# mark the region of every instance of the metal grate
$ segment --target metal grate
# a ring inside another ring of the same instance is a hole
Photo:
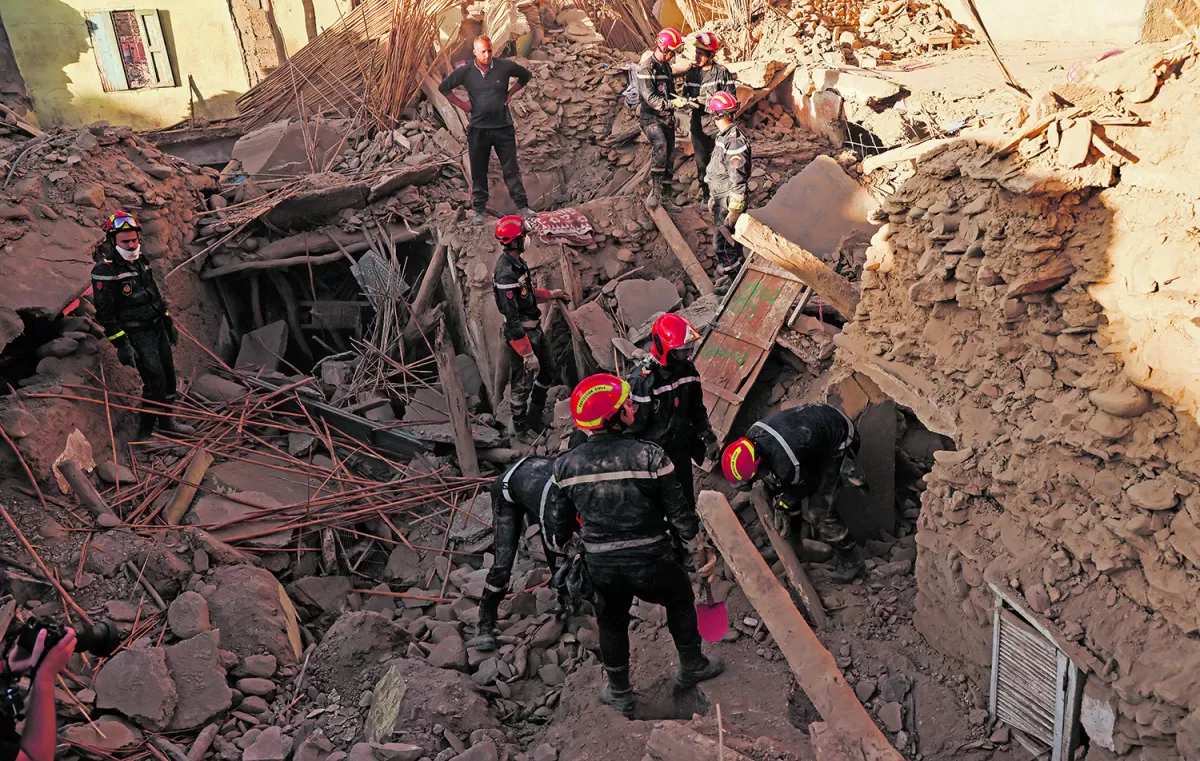
[[[1068,761],[1072,759],[1078,736],[1080,699],[1082,691],[1082,673],[1055,642],[1054,636],[1036,616],[996,585],[988,583],[996,595],[995,600],[990,708],[993,717],[1014,729],[1018,741],[1037,756],[1049,750],[1051,761]]]

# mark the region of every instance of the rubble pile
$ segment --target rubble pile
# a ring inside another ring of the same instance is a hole
[[[1200,739],[1194,682],[1181,676],[1200,655],[1189,636],[1200,630],[1193,604],[1198,554],[1194,485],[1199,475],[1193,379],[1176,360],[1193,352],[1175,326],[1188,252],[1194,190],[1169,147],[1187,139],[1181,131],[1196,112],[1197,69],[1188,47],[1144,46],[1093,65],[1084,84],[1064,84],[1037,100],[1034,112],[998,119],[998,125],[914,148],[918,170],[883,206],[890,222],[875,239],[856,318],[839,342],[840,360],[870,376],[934,430],[954,436],[958,451],[939,452],[925,492],[918,533],[918,625],[927,638],[982,672],[991,665],[992,582],[1019,596],[1055,631],[1072,659],[1090,670],[1084,693],[1096,708],[1083,722],[1091,743],[1086,759],[1195,757]],[[1071,108],[1054,105],[1055,96],[1070,99]]]

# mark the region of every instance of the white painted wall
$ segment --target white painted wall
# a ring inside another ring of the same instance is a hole
[[[1131,45],[1139,41],[1148,0],[975,0],[975,5],[990,35],[997,41],[1102,42],[1109,42],[1121,46]],[[971,27],[975,25],[964,0],[943,0],[944,5],[959,22]]]

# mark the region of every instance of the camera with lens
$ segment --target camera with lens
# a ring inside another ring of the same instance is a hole
[[[5,658],[15,644],[18,650],[18,657],[26,656],[34,650],[40,632],[45,629],[46,635],[41,657],[28,673],[29,677],[35,673],[45,655],[67,635],[67,624],[31,617],[17,629],[11,630],[5,638],[0,656]],[[76,652],[86,652],[99,657],[110,657],[120,645],[122,639],[113,622],[101,619],[90,625],[83,623],[71,625],[76,633]],[[18,683],[22,675],[12,674],[5,669],[0,675],[0,736],[10,736],[15,733],[15,725],[24,717],[24,695]]]

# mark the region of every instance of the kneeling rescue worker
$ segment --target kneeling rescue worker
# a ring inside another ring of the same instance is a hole
[[[704,403],[700,375],[691,358],[691,354],[700,337],[691,323],[678,314],[668,313],[658,318],[653,325],[650,357],[634,369],[629,378],[632,400],[636,407],[635,421],[628,431],[629,435],[657,444],[663,448],[674,465],[677,479],[691,508],[695,509],[692,462],[703,463],[706,458],[716,460],[721,452]]]
[[[848,529],[837,513],[835,506],[844,482],[856,487],[865,487],[865,479],[855,460],[861,441],[852,422],[838,408],[825,404],[808,404],[780,412],[752,425],[746,435],[728,446],[721,460],[725,478],[740,489],[749,489],[756,478],[761,479],[775,509],[789,519],[799,512],[820,540],[833,548],[837,555],[836,568],[829,578],[840,583],[849,582],[862,571],[862,563]]]
[[[193,428],[176,420],[170,413],[170,406],[175,400],[177,383],[172,353],[178,334],[148,262],[142,254],[140,243],[140,226],[132,215],[119,211],[108,218],[104,226],[106,237],[97,250],[91,277],[96,318],[115,348],[121,364],[136,368],[142,378],[145,409],[141,414],[138,439],[149,437],[155,429],[183,435],[194,434]]]
[[[550,353],[541,327],[538,303],[554,299],[568,301],[565,291],[534,288],[530,276],[530,271],[521,256],[526,244],[527,227],[522,217],[513,215],[501,218],[495,227],[495,235],[503,247],[503,253],[497,260],[493,274],[493,291],[497,307],[504,320],[504,338],[508,344],[510,356],[510,386],[514,432],[520,436],[541,430],[543,409],[549,387],[555,376]]]
[[[499,604],[505,596],[510,581],[525,518],[532,525],[540,525],[546,530],[545,522],[546,508],[555,461],[547,457],[528,456],[519,460],[504,471],[489,487],[494,511],[493,530],[495,559],[485,581],[485,588],[481,601],[477,636],[471,641],[471,646],[482,652],[494,651],[497,647],[495,635]],[[546,555],[551,574],[556,573],[558,555],[547,546]],[[566,605],[560,593],[560,604]]]
[[[716,557],[699,530],[699,518],[689,506],[665,451],[657,445],[621,435],[635,419],[629,385],[614,375],[598,374],[581,381],[571,396],[571,414],[577,427],[590,434],[587,440],[559,457],[555,464],[551,512],[555,549],[565,546],[580,520],[583,561],[594,592],[601,657],[608,679],[600,691],[600,700],[631,718],[636,700],[629,679],[629,611],[634,597],[666,607],[667,623],[679,657],[675,688],[683,691],[722,672],[722,660],[703,655],[692,587],[686,572],[672,550],[668,530],[685,542],[700,576],[711,580],[715,575]]]

